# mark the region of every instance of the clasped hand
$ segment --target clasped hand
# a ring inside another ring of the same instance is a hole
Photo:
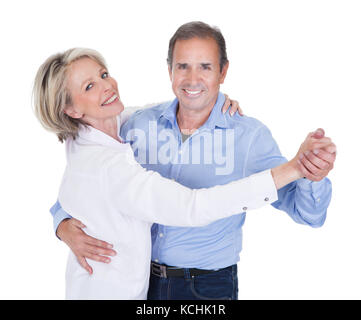
[[[296,164],[297,168],[303,177],[313,181],[319,181],[326,177],[333,168],[336,157],[336,146],[329,137],[325,137],[325,133],[324,130],[319,128],[314,132],[309,133],[305,140],[302,144],[296,156],[293,160]]]

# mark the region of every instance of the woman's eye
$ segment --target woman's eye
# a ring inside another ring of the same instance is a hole
[[[103,79],[108,77],[109,76],[108,72],[104,72],[102,75],[102,77]]]
[[[85,90],[87,91],[93,87],[93,84],[91,83],[89,84],[88,84]]]

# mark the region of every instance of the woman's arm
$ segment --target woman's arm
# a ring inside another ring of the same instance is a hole
[[[147,221],[168,225],[181,226],[198,226],[207,224],[215,220],[246,211],[259,208],[277,200],[277,190],[293,181],[304,177],[297,163],[299,155],[308,150],[320,149],[330,143],[330,138],[314,139],[309,135],[301,146],[296,156],[292,160],[273,169],[264,171],[246,178],[210,188],[191,190],[152,171],[147,171],[136,162],[130,150],[126,158],[123,154],[117,154],[105,171],[104,184],[105,197],[110,205],[121,213]]]

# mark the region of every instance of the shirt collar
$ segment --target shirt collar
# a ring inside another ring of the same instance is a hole
[[[105,146],[116,149],[120,150],[124,149],[125,144],[118,141],[101,131],[90,126],[80,125],[78,133],[77,141],[82,144],[95,144]],[[119,134],[121,116],[119,115],[117,118],[117,127],[118,137],[122,140]]]
[[[202,128],[214,129],[217,127],[224,128],[228,128],[229,125],[226,118],[226,115],[222,113],[222,107],[225,101],[225,97],[223,93],[219,92],[216,102],[207,121],[203,124]],[[173,126],[177,126],[177,122],[176,117],[178,106],[178,101],[177,97],[171,102],[167,104],[169,104],[160,115],[160,117],[164,116],[163,117],[170,121]]]

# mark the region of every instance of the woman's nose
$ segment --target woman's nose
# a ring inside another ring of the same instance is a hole
[[[103,88],[105,92],[111,91],[113,88],[112,84],[108,81],[105,79],[103,81]]]

